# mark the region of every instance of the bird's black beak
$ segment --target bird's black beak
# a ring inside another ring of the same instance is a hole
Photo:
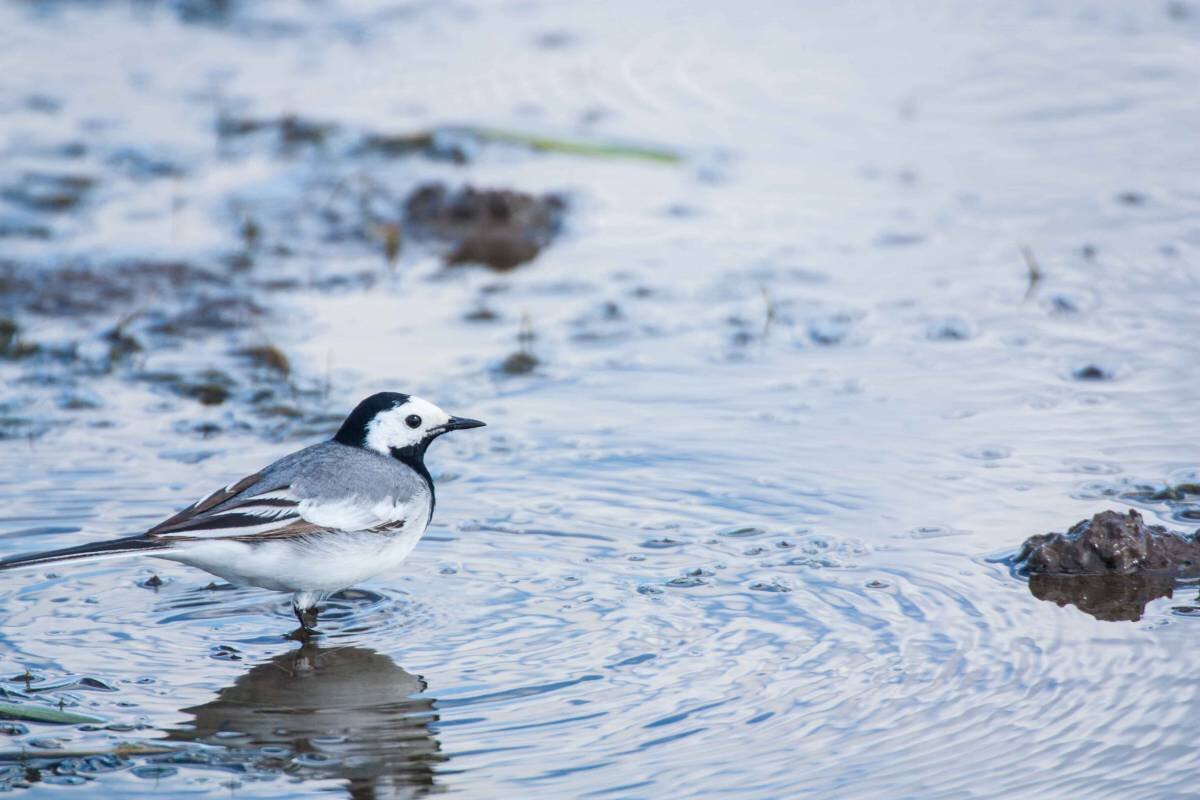
[[[456,417],[452,416],[443,426],[444,431],[448,431],[481,427],[485,426],[484,422],[477,420],[468,418]]]

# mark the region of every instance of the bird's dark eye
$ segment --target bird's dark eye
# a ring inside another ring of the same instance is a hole
[[[405,422],[409,428],[415,429],[421,426],[422,420],[420,416],[413,414],[406,417]]]

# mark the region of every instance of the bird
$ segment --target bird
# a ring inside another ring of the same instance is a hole
[[[430,523],[435,507],[434,482],[423,460],[430,443],[447,432],[485,426],[480,420],[452,416],[425,399],[397,392],[380,392],[363,399],[347,416],[333,438],[293,452],[250,475],[213,492],[138,535],[0,559],[0,571],[78,561],[144,555],[196,567],[236,585],[292,593],[292,610],[301,625],[296,637],[306,641],[316,630],[319,606],[325,597],[395,568],[408,557]]]

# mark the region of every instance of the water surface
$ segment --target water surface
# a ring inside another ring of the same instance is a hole
[[[20,786],[34,763],[41,795],[387,796],[533,796],[1178,797],[1193,787],[1195,587],[1119,587],[1120,622],[1086,613],[1063,587],[1028,586],[995,560],[1032,534],[1064,529],[1099,510],[1137,505],[1156,523],[1194,530],[1200,500],[1149,501],[1136,489],[1196,480],[1198,319],[1200,10],[1181,3],[1021,2],[990,9],[948,0],[908,12],[893,5],[456,3],[24,3],[0,9],[0,207],[6,308],[37,355],[5,351],[0,542],[6,554],[131,533],[290,450],[329,434],[356,399],[383,388],[418,393],[490,427],[438,442],[428,457],[440,494],[435,523],[404,569],[332,600],[316,650],[283,640],[292,623],[286,598],[223,585],[190,568],[141,560],[5,575],[0,592],[0,684],[9,700],[61,704],[105,723],[10,729],[2,780]],[[569,196],[567,230],[532,263],[505,273],[442,265],[437,248],[409,240],[389,259],[383,229],[410,188],[430,179]],[[466,162],[362,152],[364,137],[464,124],[676,150],[679,164],[534,152],[514,145],[466,143]],[[287,374],[245,360],[244,348],[271,346],[287,356]],[[531,370],[504,369],[514,351]]]

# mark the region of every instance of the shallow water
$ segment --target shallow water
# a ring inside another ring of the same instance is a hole
[[[929,3],[920,15],[878,2],[835,11],[812,4],[317,3],[224,6],[180,3],[33,3],[0,7],[0,259],[22,271],[176,261],[214,272],[212,279],[139,271],[128,296],[77,277],[33,293],[6,285],[6,309],[42,354],[4,361],[0,544],[5,554],[130,533],[327,431],[358,398],[378,389],[410,390],[490,425],[440,441],[428,459],[440,492],[434,525],[402,571],[331,600],[315,651],[283,640],[292,620],[284,597],[222,585],[180,565],[112,562],[3,577],[0,683],[8,699],[60,704],[106,723],[11,730],[0,780],[19,785],[33,763],[41,795],[147,795],[545,796],[1179,797],[1193,787],[1195,586],[1120,595],[1124,621],[1101,620],[1066,601],[1073,589],[1026,585],[997,560],[1031,534],[1064,529],[1101,509],[1137,506],[1157,523],[1194,530],[1200,499],[1144,501],[1136,489],[1197,480],[1198,244],[1200,10],[1181,3]],[[569,194],[568,230],[532,263],[507,273],[442,266],[436,248],[407,240],[392,263],[372,221],[391,219],[407,190],[428,179]],[[530,152],[512,145],[467,143],[467,163],[359,154],[361,137],[450,124],[669,147],[683,155],[679,164]],[[241,312],[213,327],[180,323],[197,291]],[[287,376],[248,366],[237,351],[269,342],[288,357]],[[233,121],[291,116],[330,132],[265,127],[232,136]],[[132,315],[140,351],[115,357],[105,333]],[[196,387],[220,371],[229,399],[202,406]],[[537,360],[525,375],[501,367],[517,351]]]

